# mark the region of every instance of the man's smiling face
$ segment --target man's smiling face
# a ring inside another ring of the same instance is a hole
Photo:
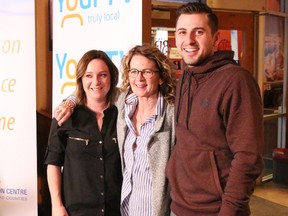
[[[214,47],[218,39],[218,32],[212,34],[212,30],[208,23],[208,18],[207,14],[203,13],[199,13],[195,14],[182,14],[179,18],[176,25],[176,30],[175,35],[176,41],[176,45],[179,53],[182,57],[185,63],[190,66],[195,66],[201,63],[205,59],[210,56],[214,54]]]

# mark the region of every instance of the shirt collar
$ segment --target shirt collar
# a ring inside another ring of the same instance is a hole
[[[133,107],[132,109],[134,111],[132,112],[131,113],[132,116],[138,104],[138,98],[135,93],[132,93],[128,95],[127,96],[125,101],[126,105],[129,105]],[[157,102],[155,115],[163,115],[164,107],[164,99],[161,93],[159,91]],[[129,117],[131,117],[130,115]]]

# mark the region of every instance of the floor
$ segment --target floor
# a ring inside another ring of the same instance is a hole
[[[256,186],[253,195],[260,197],[275,203],[288,207],[288,186],[280,184],[274,183],[273,180],[269,180],[269,181],[262,183]]]

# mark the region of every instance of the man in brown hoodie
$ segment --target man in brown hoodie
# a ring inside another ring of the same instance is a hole
[[[214,52],[214,47],[219,37],[217,17],[207,5],[199,3],[189,3],[177,9],[176,38],[176,45],[179,52],[187,66],[178,84],[175,108],[176,134],[177,141],[167,166],[166,172],[171,188],[171,195],[172,201],[171,208],[173,213],[178,216],[186,216],[201,215],[210,216],[214,215],[229,216],[250,215],[249,202],[255,181],[263,169],[263,161],[261,155],[261,148],[263,141],[263,117],[262,102],[258,85],[250,73],[235,63],[233,59],[234,51],[222,51]]]

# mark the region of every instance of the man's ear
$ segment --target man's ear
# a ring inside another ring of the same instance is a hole
[[[217,47],[219,42],[220,32],[218,31],[216,32],[215,32],[213,37],[214,39],[214,47]]]

